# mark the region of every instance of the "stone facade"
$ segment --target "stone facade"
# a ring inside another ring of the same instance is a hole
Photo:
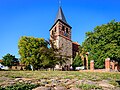
[[[67,66],[68,65],[72,64],[72,59],[73,55],[72,57],[73,50],[71,36],[71,28],[72,28],[67,22],[64,15],[61,6],[58,11],[57,18],[56,16],[55,23],[54,24],[50,30],[50,39],[59,50],[60,48],[59,52],[61,57],[62,55],[63,59],[65,57],[69,57],[67,62]]]
[[[61,48],[60,52],[61,50],[61,55],[70,56],[71,58],[72,54],[72,42],[69,40],[68,40],[65,38],[59,36],[58,38],[59,42],[58,46],[59,45],[58,47]]]
[[[50,31],[50,39],[52,40],[56,40],[57,41],[59,39],[58,36],[66,39],[72,42],[71,39],[71,27],[65,24],[60,20],[56,22],[53,26]],[[61,45],[57,45],[58,47]],[[57,42],[56,41],[56,43],[57,43]]]
[[[69,64],[73,63],[71,61],[72,57],[72,46],[71,33],[71,27],[67,25],[60,20],[58,20],[55,25],[51,28],[50,33],[50,38],[54,43],[55,46],[59,49],[60,49],[60,56],[61,54],[64,58],[64,56],[68,56],[71,57],[70,59],[69,57],[69,61],[68,64]]]
[[[59,50],[60,56],[64,57],[62,58],[66,57],[65,58],[67,57],[68,60],[66,61],[66,65],[64,63],[63,67],[65,65],[66,67],[67,64],[68,68],[72,62],[73,59],[76,55],[79,50],[79,46],[80,46],[78,43],[72,42],[71,37],[71,31],[72,27],[68,24],[66,20],[61,7],[60,6],[54,23],[50,30],[50,39],[57,48],[61,50]],[[57,68],[59,66],[58,64]]]

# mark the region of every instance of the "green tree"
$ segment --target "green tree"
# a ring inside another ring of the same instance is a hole
[[[53,40],[49,40],[48,42],[50,46],[51,47],[44,49],[46,48],[42,48],[45,50],[42,50],[42,54],[43,52],[41,59],[43,59],[43,60],[42,64],[44,68],[54,68],[56,64],[58,64],[62,66],[64,64],[65,64],[70,57],[69,56],[65,56],[61,55],[60,50],[62,49],[58,49],[54,43]]]
[[[57,62],[57,58],[55,52],[52,48],[42,48],[41,54],[42,52],[40,59],[42,60],[41,64],[43,68],[54,68],[54,66],[55,66]]]
[[[83,62],[85,60],[85,57],[86,57],[86,52],[83,46],[79,46],[79,52],[78,53],[80,56]],[[84,63],[84,62],[83,63]]]
[[[40,68],[41,66],[42,68],[42,64],[43,60],[42,55],[45,49],[47,49],[47,47],[48,43],[42,38],[39,38],[29,37],[24,36],[20,38],[18,45],[19,51],[19,55],[20,53],[21,58],[20,58],[22,63],[23,63],[27,66],[32,65],[34,70],[35,68],[36,70]]]
[[[3,55],[3,59],[1,60],[3,60],[2,64],[9,67],[13,66],[18,64],[19,62],[17,58],[14,58],[16,57],[12,55],[8,53],[8,55],[7,53],[4,57]]]
[[[90,52],[89,54],[89,58],[90,60],[94,60],[95,62],[95,68],[104,68],[104,65],[105,59],[109,57],[110,58],[113,60],[120,62],[120,22],[115,22],[114,20],[106,24],[100,25],[102,26],[98,26],[93,30],[95,31],[89,32],[86,33],[86,38],[84,42],[83,41],[83,46],[86,52]]]
[[[83,62],[80,56],[81,55],[76,55],[76,56],[72,64],[74,71],[76,66],[77,67],[83,66]]]
[[[63,55],[61,58],[61,54],[59,52],[60,49],[56,49],[58,48],[55,46],[53,41],[51,40],[47,41],[42,38],[39,38],[29,37],[24,36],[20,38],[18,45],[19,51],[19,55],[20,53],[21,58],[20,58],[22,63],[26,65],[26,67],[30,67],[32,65],[34,70],[37,70],[41,68],[54,68],[56,64],[60,64],[59,63],[61,64],[65,62],[66,61],[65,58],[66,60],[65,56],[63,59]]]

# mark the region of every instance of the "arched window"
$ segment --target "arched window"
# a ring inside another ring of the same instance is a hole
[[[52,29],[52,34],[53,36],[54,32]]]
[[[68,28],[66,28],[66,33],[68,33]]]
[[[56,26],[55,28],[55,33],[56,31]]]
[[[65,26],[62,26],[62,30],[64,31],[65,30]]]

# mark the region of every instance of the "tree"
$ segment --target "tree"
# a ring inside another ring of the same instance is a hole
[[[83,46],[86,52],[90,52],[89,54],[89,58],[90,60],[94,60],[95,62],[95,68],[104,68],[104,63],[106,58],[108,57],[115,61],[120,62],[120,22],[115,22],[114,20],[109,23],[105,24],[104,24],[100,26],[98,26],[93,30],[95,31],[89,32],[86,33],[86,38],[84,42],[83,41]]]
[[[77,67],[83,66],[83,61],[80,56],[81,55],[76,55],[76,56],[72,64],[74,71],[76,66]]]
[[[86,53],[83,46],[79,46],[79,50],[78,54],[79,54],[84,64],[84,60],[86,59],[85,56],[86,58]]]
[[[42,64],[41,64],[43,61],[42,55],[45,49],[47,49],[47,47],[48,43],[42,38],[38,38],[30,37],[22,36],[24,37],[21,37],[18,44],[19,52],[19,53],[21,57],[20,60],[21,58],[21,62],[27,66],[32,65],[34,70],[36,69],[36,70],[40,68],[41,66],[42,68]]]
[[[51,47],[44,49],[46,50],[41,50],[43,51],[42,54],[43,52],[41,59],[42,57],[43,61],[42,64],[44,68],[53,68],[53,70],[57,63],[58,64],[61,66],[67,62],[68,58],[71,58],[68,56],[63,55],[65,56],[61,55],[60,51],[62,49],[60,48],[58,49],[54,43],[54,41],[53,40],[49,40],[48,43],[50,46]]]
[[[57,58],[55,53],[53,49],[51,48],[43,48],[43,50],[41,52],[42,54],[40,58],[42,60],[41,64],[43,68],[54,68],[57,62]]]
[[[17,58],[14,58],[16,57],[12,55],[8,53],[8,55],[7,53],[4,57],[3,55],[3,59],[1,60],[3,60],[2,64],[9,67],[17,65],[19,62]]]
[[[52,40],[47,41],[42,38],[39,38],[29,37],[24,36],[20,38],[18,45],[19,51],[19,55],[20,53],[21,58],[20,58],[22,63],[26,65],[26,67],[30,67],[32,64],[33,69],[36,70],[40,69],[41,68],[54,68],[56,64],[61,63],[62,63],[66,60],[63,60],[66,58],[61,58],[60,56],[59,49],[57,49],[57,48],[52,41]],[[51,46],[48,46],[49,45]]]

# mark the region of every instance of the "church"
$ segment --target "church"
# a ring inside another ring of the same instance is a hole
[[[67,60],[67,65],[71,65],[72,63],[72,61],[75,57],[79,50],[79,44],[77,42],[73,42],[71,38],[72,37],[72,33],[70,32],[72,32],[72,28],[68,23],[65,17],[63,12],[62,7],[59,7],[56,18],[55,19],[54,23],[49,31],[50,31],[50,40],[51,40],[53,41],[55,46],[59,49],[60,49],[60,52],[62,56],[66,56],[69,57],[69,60]]]

